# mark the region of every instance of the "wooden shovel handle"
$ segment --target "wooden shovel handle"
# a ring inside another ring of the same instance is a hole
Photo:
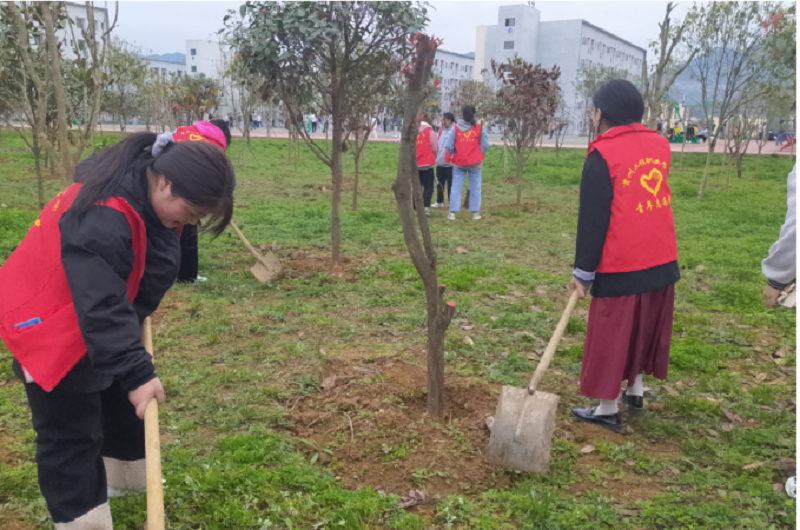
[[[565,330],[569,320],[578,300],[578,293],[576,289],[572,294],[558,324],[538,365],[530,382],[528,389],[529,394],[533,395],[547,370]]]
[[[145,413],[145,439],[147,518],[147,530],[165,530],[165,520],[161,463],[159,426],[158,421],[158,401],[154,399],[148,403]],[[153,356],[152,326],[150,317],[147,317],[142,326],[142,343],[146,350]]]
[[[266,263],[265,263],[263,258],[249,242],[236,224],[232,219],[229,224],[234,230],[244,244],[257,260],[269,270],[270,266]]]

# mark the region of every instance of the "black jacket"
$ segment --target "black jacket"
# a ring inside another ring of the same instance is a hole
[[[83,337],[87,347],[87,353],[59,384],[62,389],[83,392],[97,392],[117,381],[129,392],[156,377],[153,362],[141,343],[141,323],[155,311],[166,292],[175,281],[180,261],[179,235],[176,229],[167,229],[162,224],[151,207],[146,172],[128,174],[115,194],[128,201],[145,223],[147,238],[145,268],[137,296],[132,305],[127,298],[127,279],[132,270],[134,258],[130,225],[122,213],[104,206],[95,206],[82,217],[69,211],[60,219],[62,261]],[[91,156],[76,168],[74,182],[82,182],[93,169],[94,160]],[[14,361],[14,372],[21,376],[20,366]]]
[[[588,155],[584,166],[580,189],[580,202],[574,267],[587,272],[595,272],[600,263],[611,217],[611,207],[614,191],[607,163],[598,151],[594,151]],[[639,271],[616,273],[596,273],[591,289],[592,297],[620,297],[652,291],[675,283],[681,278],[677,261],[673,261],[662,265]]]

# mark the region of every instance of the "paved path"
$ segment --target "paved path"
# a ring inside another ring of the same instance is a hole
[[[288,138],[288,131],[283,128],[276,128],[269,130],[261,128],[251,132],[251,138]],[[563,148],[574,149],[586,149],[588,144],[588,137],[574,136],[567,136],[564,140]],[[767,155],[776,154],[794,156],[796,152],[792,147],[782,151],[774,142],[769,142],[762,148],[761,155]],[[697,144],[686,143],[684,152],[691,153],[708,153],[708,145],[701,142]],[[395,133],[384,133],[380,132],[377,136],[369,141],[390,142],[399,143],[399,136]],[[490,145],[502,145],[501,134],[489,134]],[[758,155],[758,145],[752,140],[747,149],[747,155]],[[126,132],[138,132],[146,130],[143,125],[130,125],[126,127]],[[118,127],[110,125],[103,125],[99,126],[104,131],[119,131]],[[724,146],[724,140],[719,140],[716,147],[715,153],[722,153]],[[672,152],[680,152],[683,144],[670,144]],[[554,149],[554,140],[545,139],[543,146]],[[325,134],[320,133],[310,135],[316,139],[325,139]],[[242,133],[235,129],[232,133],[233,137],[242,137]]]

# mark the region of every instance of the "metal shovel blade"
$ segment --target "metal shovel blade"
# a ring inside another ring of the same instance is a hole
[[[273,252],[268,251],[263,255],[259,256],[259,260],[250,268],[250,272],[262,283],[265,283],[277,277],[282,268],[278,259]]]
[[[491,432],[487,455],[489,463],[503,467],[534,473],[547,473],[549,466],[549,457],[559,395],[538,391],[531,396],[526,388],[503,386]]]

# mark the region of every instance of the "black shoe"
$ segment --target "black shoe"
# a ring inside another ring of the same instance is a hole
[[[571,416],[585,422],[602,426],[614,432],[620,432],[622,429],[621,417],[619,412],[611,415],[595,415],[596,408],[580,409],[577,408],[570,411],[570,416]]]
[[[633,396],[623,393],[622,398],[623,403],[626,403],[628,408],[628,412],[634,415],[641,415],[644,413],[643,398],[642,396]]]

